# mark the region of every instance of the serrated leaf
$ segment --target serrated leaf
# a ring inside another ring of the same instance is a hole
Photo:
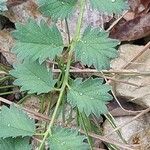
[[[26,25],[18,24],[20,23],[16,24],[17,31],[16,29],[12,34],[16,40],[15,46],[13,47],[12,51],[16,53],[19,59],[25,59],[29,58],[33,61],[34,61],[38,59],[40,63],[41,63],[47,59],[47,58],[52,59],[54,59],[56,55],[62,54],[61,53],[63,49],[63,41],[60,33],[56,26],[53,26],[49,27],[45,22],[41,21],[39,25],[33,20],[30,20]]]
[[[21,110],[13,105],[11,105],[10,108],[9,108],[5,106],[4,105],[1,109],[0,116],[0,138],[14,137],[21,136],[23,137],[28,136],[32,136],[35,132],[35,125],[34,121],[29,118],[26,113],[25,113]]]
[[[29,143],[29,138],[27,137],[23,138],[19,137],[15,138],[6,138],[4,139],[0,138],[0,150],[21,150],[19,149],[24,150],[31,150],[31,145]]]
[[[75,49],[75,55],[76,59],[89,66],[89,67],[93,65],[97,70],[108,69],[110,66],[110,60],[113,58],[117,57],[117,52],[115,48],[119,43],[119,41],[112,39],[108,38],[108,33],[104,31],[100,31],[98,28],[94,29],[91,29],[89,26],[85,31],[82,38],[77,42]]]
[[[109,85],[103,84],[102,85],[103,80],[97,79],[88,79],[83,82],[82,83],[81,79],[76,79],[71,86],[67,94],[67,100],[71,105],[73,107],[77,107],[80,112],[86,112],[84,113],[88,116],[93,113],[94,114],[97,116],[98,116],[101,114],[107,113],[107,109],[106,105],[112,98],[112,96],[107,92],[111,89]]]
[[[7,0],[0,0],[0,11],[6,11],[7,9],[7,5],[6,7],[7,3]]]
[[[90,2],[93,8],[99,10],[97,11],[101,11],[105,13],[106,12],[110,14],[115,13],[116,13],[120,14],[123,10],[128,9],[127,1],[125,0],[90,0]]]
[[[40,5],[39,9],[43,14],[50,17],[55,20],[59,19],[57,18],[64,19],[70,17],[74,11],[76,7],[77,1],[79,0],[38,0],[39,2],[39,7]]]
[[[48,138],[48,142],[51,150],[78,150],[76,149],[83,150],[87,150],[89,146],[87,146],[89,145],[83,142],[85,140],[85,136],[78,135],[78,132],[74,130],[65,128],[58,127],[54,127],[52,131],[52,133]]]
[[[51,71],[47,69],[45,65],[43,64],[40,65],[37,61],[35,62],[25,61],[21,64],[18,64],[14,66],[14,70],[12,70],[11,69],[10,74],[16,78],[17,78],[14,82],[15,85],[21,86],[21,91],[28,91],[28,93],[35,93],[39,94],[43,93],[47,93],[52,90],[53,90],[56,80],[53,80],[53,76]]]

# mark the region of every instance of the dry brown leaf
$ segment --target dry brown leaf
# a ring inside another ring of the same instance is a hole
[[[44,18],[42,17],[41,13],[38,11],[38,7],[36,3],[35,4],[35,0],[28,0],[30,1],[25,0],[21,0],[21,2],[18,1],[20,0],[10,0],[12,1],[8,3],[9,7],[8,11],[5,14],[5,16],[9,18],[11,21],[15,23],[18,22],[26,23],[28,20],[28,19],[32,18],[37,20],[38,21],[39,21]]]
[[[121,41],[129,41],[139,39],[147,36],[150,35],[150,13],[146,14],[143,14],[133,19],[117,25],[111,30],[110,37],[112,38],[119,39]]]
[[[136,148],[136,150],[149,150],[149,146],[150,138],[149,139],[150,130],[149,126],[150,120],[149,114],[147,114],[131,122],[120,129],[120,133],[121,132],[123,137],[128,143],[129,144],[139,144],[139,147]],[[114,139],[115,139],[120,142],[122,142],[122,141],[116,132],[111,135],[109,135],[112,132],[113,128],[109,122],[110,121],[106,120],[103,125],[103,134],[107,136],[108,134],[109,136],[109,138]],[[115,123],[118,127],[119,126],[131,120],[132,118],[132,116],[126,116],[122,117],[115,117]],[[124,148],[120,149],[123,150],[127,150]]]
[[[132,102],[142,106],[143,107],[150,107],[150,76],[131,76],[127,75],[129,76],[122,76],[118,77],[118,79],[124,81],[132,83],[135,83],[139,86],[137,87],[121,83],[116,83],[114,87],[115,92],[116,90],[116,95],[119,96],[124,97],[130,101],[132,101]],[[125,64],[126,64],[135,58],[142,50],[143,46],[140,46],[128,44],[124,44],[119,47],[119,57],[115,59],[111,62],[111,66],[113,70],[118,70],[125,66]],[[141,73],[146,72],[150,72],[150,58],[149,60],[150,53],[150,49],[146,49],[148,50],[144,53],[134,62],[128,67],[128,71],[137,71]]]
[[[28,0],[8,0],[7,2],[7,6],[10,7],[18,5],[23,3],[27,1]]]
[[[1,30],[3,31],[0,31],[0,51],[3,55],[3,57],[4,55],[8,63],[12,65],[15,61],[16,63],[16,59],[15,55],[13,55],[10,51],[11,47],[12,48],[14,41],[9,31],[5,30]]]
[[[149,10],[150,2],[150,0],[128,0],[129,5],[131,9],[131,11],[132,11],[137,15],[141,13],[146,12]]]

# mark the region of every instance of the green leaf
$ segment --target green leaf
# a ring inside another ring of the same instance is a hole
[[[40,65],[37,61],[35,62],[25,61],[21,64],[16,64],[18,65],[14,66],[14,70],[12,70],[11,69],[10,74],[16,78],[17,78],[14,83],[16,85],[21,86],[21,91],[28,91],[28,93],[35,93],[39,94],[43,93],[47,93],[52,90],[53,90],[56,80],[53,80],[53,76],[51,71],[47,69],[45,65],[44,64]]]
[[[52,59],[54,59],[56,55],[62,54],[61,53],[63,49],[63,41],[60,33],[56,26],[49,27],[42,20],[39,26],[34,20],[30,20],[26,25],[18,24],[16,24],[16,26],[17,30],[12,33],[15,39],[16,39],[16,43],[12,51],[16,53],[19,59],[25,59],[29,58],[33,61],[37,60],[38,59],[40,63],[41,63],[47,59],[47,58]]]
[[[77,149],[82,150],[87,150],[89,146],[87,145],[89,144],[84,143],[85,137],[80,135],[78,135],[78,132],[74,130],[65,128],[58,127],[54,127],[52,131],[52,134],[49,136],[48,141],[49,145],[51,150],[79,150]]]
[[[43,14],[50,17],[55,20],[59,19],[57,18],[64,19],[70,17],[75,10],[76,6],[78,0],[38,0],[39,2],[39,7],[40,5],[39,9]]]
[[[75,55],[76,59],[89,66],[93,66],[92,65],[97,69],[99,70],[104,69],[108,69],[110,66],[110,60],[113,58],[117,57],[117,52],[115,48],[119,42],[116,40],[108,38],[108,33],[104,31],[100,31],[98,28],[94,29],[91,29],[89,26],[85,31],[82,38],[77,42],[75,49]]]
[[[99,114],[107,113],[107,109],[106,105],[112,98],[112,96],[107,92],[111,90],[111,89],[109,85],[103,84],[103,80],[97,79],[90,79],[92,78],[88,79],[83,82],[82,83],[81,79],[76,79],[71,86],[67,94],[67,100],[71,105],[73,107],[77,107],[80,112],[86,112],[84,113],[88,116],[93,113],[94,114],[97,116],[101,115]]]
[[[6,11],[7,9],[7,5],[6,7],[7,3],[7,0],[0,0],[0,11]]]
[[[0,138],[14,137],[21,136],[23,137],[28,136],[32,136],[35,132],[35,125],[34,121],[29,118],[26,113],[25,113],[21,110],[13,105],[11,105],[10,108],[3,106],[0,113]]]
[[[97,11],[101,11],[105,13],[106,12],[110,14],[112,13],[116,13],[120,14],[123,10],[128,9],[127,1],[125,0],[90,0],[90,2],[93,8],[99,10]]]
[[[4,139],[0,138],[0,149],[3,150],[21,150],[19,149],[24,150],[31,150],[31,145],[29,145],[29,138],[27,137],[23,138],[19,137],[15,138],[6,138]]]

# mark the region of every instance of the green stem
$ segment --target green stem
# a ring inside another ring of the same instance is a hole
[[[85,124],[83,117],[81,113],[79,113],[82,123],[84,130],[86,134],[89,145],[91,150],[93,150],[91,140],[88,134],[88,131]]]
[[[0,83],[1,83],[11,78],[9,77],[11,76],[6,76],[1,78],[0,79]]]
[[[40,145],[39,150],[42,150],[47,137],[49,136],[50,133],[51,135],[51,129],[54,123],[57,113],[59,107],[61,103],[63,95],[65,91],[66,86],[68,83],[69,73],[71,62],[72,57],[74,48],[76,44],[76,42],[77,42],[80,35],[80,33],[83,17],[85,5],[85,0],[81,0],[80,3],[80,15],[78,19],[76,31],[76,33],[70,46],[70,50],[68,54],[67,64],[65,73],[64,80],[62,84],[61,90],[59,96],[56,106],[54,111],[50,122],[48,126],[47,130],[44,135],[44,137]]]
[[[113,117],[110,113],[106,114],[105,116],[109,122],[112,126],[114,128],[116,128],[117,127],[115,123],[115,119]],[[120,131],[119,129],[117,132],[116,130],[116,132],[122,141],[126,144],[127,144],[127,142],[123,137],[121,132]]]
[[[27,99],[27,98],[31,97],[31,94],[25,96],[18,102],[17,103],[17,104],[21,104],[25,102]]]
[[[70,34],[68,22],[66,17],[65,19],[66,29],[68,37],[68,42],[70,45],[71,41]]]
[[[6,86],[1,86],[0,89],[5,89],[17,87],[18,86],[12,85],[8,85]]]
[[[18,93],[20,91],[12,91],[8,92],[0,93],[0,96],[12,94]]]

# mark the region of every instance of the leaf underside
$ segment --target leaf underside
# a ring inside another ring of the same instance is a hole
[[[19,137],[15,138],[6,138],[4,139],[0,138],[0,150],[21,150],[19,149],[24,150],[31,150],[31,145],[29,143],[29,138],[27,137],[23,138]]]
[[[7,3],[7,0],[0,0],[0,11],[6,11],[7,9],[7,5],[6,7]]]
[[[94,8],[92,9],[97,9],[99,11],[110,14],[114,13],[121,14],[123,10],[128,9],[127,1],[123,0],[90,0],[91,6]]]
[[[78,150],[76,149],[83,150],[87,150],[89,146],[87,145],[89,144],[84,143],[83,140],[85,140],[85,136],[78,135],[78,132],[74,130],[70,129],[63,128],[59,127],[53,127],[52,131],[52,135],[49,136],[48,141],[49,145],[51,150]]]
[[[18,57],[18,59],[24,60],[25,59],[31,59],[32,61],[39,60],[40,64],[41,63],[47,59],[51,59],[51,60],[55,58],[55,56],[61,54],[61,53],[63,49],[63,41],[60,33],[56,26],[52,26],[50,27],[43,21],[41,21],[39,25],[33,20],[29,20],[29,21],[27,24],[23,25],[18,23],[16,26],[17,30],[15,30],[12,34],[13,36],[16,40],[15,46],[13,47],[12,52],[16,53]]]
[[[10,74],[16,78],[17,78],[14,82],[15,85],[21,86],[21,91],[28,91],[28,93],[35,93],[39,94],[43,93],[47,93],[52,90],[53,90],[54,85],[56,81],[54,79],[53,81],[53,76],[51,71],[46,68],[45,64],[41,64],[41,65],[36,61],[34,62],[26,61],[21,64],[14,65],[14,70],[12,70],[11,69]]]
[[[67,99],[68,103],[70,103],[72,107],[77,107],[80,112],[86,112],[84,113],[88,116],[93,113],[94,114],[97,116],[98,116],[101,114],[108,113],[106,105],[112,98],[112,96],[107,92],[111,90],[110,85],[102,84],[103,80],[98,79],[94,79],[90,78],[86,80],[82,82],[82,80],[80,79],[76,79],[72,84],[67,94]]]
[[[80,61],[84,64],[89,66],[89,67],[93,65],[97,70],[108,69],[110,66],[110,60],[118,56],[116,55],[118,54],[115,48],[119,43],[119,41],[112,39],[108,38],[108,33],[104,31],[100,31],[98,28],[94,29],[91,29],[89,26],[85,31],[82,38],[78,41],[76,46],[75,49],[75,55],[76,59]]]
[[[17,108],[13,105],[11,105],[10,108],[3,106],[0,113],[0,138],[14,137],[21,136],[23,137],[28,136],[32,136],[35,132],[35,126],[34,121],[29,118],[26,113]]]
[[[78,0],[38,0],[39,2],[39,7],[40,5],[39,9],[42,13],[44,15],[51,17],[52,19],[57,20],[58,18],[63,19],[68,18],[72,15],[75,10],[76,6]]]

